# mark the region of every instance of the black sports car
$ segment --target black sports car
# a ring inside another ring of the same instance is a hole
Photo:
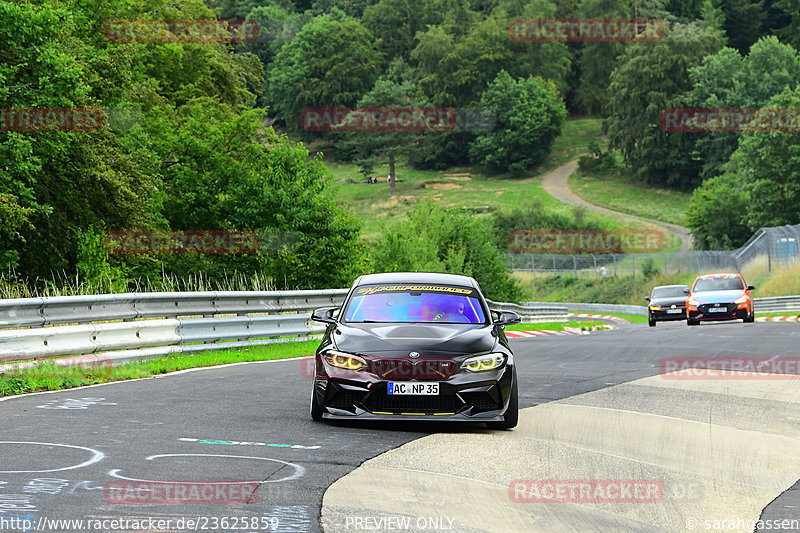
[[[648,312],[649,326],[654,327],[657,321],[686,320],[687,295],[685,291],[689,287],[685,285],[666,285],[655,287],[652,291],[651,296],[644,298],[649,301]]]
[[[316,355],[310,411],[312,419],[427,420],[485,421],[490,428],[504,429],[516,426],[518,417],[517,382],[512,355],[503,325],[520,322],[519,316],[512,312],[490,311],[475,279],[466,276],[426,273],[386,273],[361,276],[353,284],[342,306],[317,309],[311,318],[329,324]]]

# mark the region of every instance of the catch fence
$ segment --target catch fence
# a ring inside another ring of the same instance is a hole
[[[572,275],[576,277],[601,277],[606,276],[645,275],[655,270],[668,274],[681,273],[698,273],[720,271],[742,271],[746,265],[763,260],[765,269],[770,272],[775,268],[792,264],[797,260],[800,241],[800,225],[760,228],[740,249],[724,251],[698,251],[663,253],[601,254],[507,254],[505,259],[511,270],[543,274]]]

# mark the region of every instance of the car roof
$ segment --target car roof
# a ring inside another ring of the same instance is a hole
[[[363,275],[356,279],[353,286],[371,284],[394,283],[429,283],[457,285],[479,288],[477,282],[472,277],[460,275],[440,273],[410,272],[390,272],[388,273],[383,273]]]
[[[687,285],[683,284],[677,284],[673,285],[663,285],[654,287],[653,290],[663,288],[671,288],[684,287],[688,287]]]
[[[738,273],[715,273],[713,274],[707,274],[699,275],[696,279],[707,279],[720,278],[733,277],[737,277],[741,278],[743,276]]]

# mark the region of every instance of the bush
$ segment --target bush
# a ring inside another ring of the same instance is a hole
[[[463,212],[445,209],[430,201],[426,201],[415,206],[410,213],[408,219],[389,228],[374,245],[374,268],[378,272],[409,271],[440,272],[472,276],[477,280],[487,298],[502,301],[519,301],[523,292],[513,279],[492,241],[490,225],[485,219]]]
[[[482,109],[495,113],[497,126],[491,131],[479,134],[470,147],[470,153],[475,161],[497,172],[525,172],[529,167],[542,163],[549,153],[553,142],[560,133],[566,114],[565,104],[553,82],[533,77],[515,80],[506,71],[501,71],[483,94],[480,101]]]
[[[524,208],[519,208],[508,211],[499,211],[493,214],[492,223],[492,230],[494,237],[494,241],[499,250],[505,252],[509,252],[509,240],[511,232],[515,230],[529,230],[542,229],[553,230],[576,229],[598,229],[597,223],[586,219],[586,209],[576,205],[572,211],[572,217],[558,212],[547,211],[538,198],[532,198]]]
[[[708,180],[693,192],[687,211],[687,221],[695,240],[695,247],[699,249],[733,249],[743,244],[752,234],[745,216],[750,202],[748,192],[743,189],[740,177],[735,174],[725,174]]]
[[[586,172],[603,175],[614,174],[621,171],[621,165],[619,164],[615,155],[611,150],[603,151],[600,145],[596,140],[592,140],[587,147],[591,155],[580,156],[578,160],[578,165],[580,170]]]
[[[656,267],[652,258],[653,257],[649,257],[641,263],[641,272],[643,277],[648,280],[653,278],[659,274],[660,274],[660,268]]]

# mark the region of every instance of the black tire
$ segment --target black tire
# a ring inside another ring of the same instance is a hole
[[[323,409],[316,400],[316,389],[315,385],[312,385],[312,390],[310,406],[310,414],[313,421],[322,421]]]
[[[648,321],[649,327],[655,327],[656,325],[656,321],[652,319],[649,319]]]
[[[690,326],[694,326],[699,325],[699,321],[697,320],[693,320],[687,319],[687,325]]]
[[[754,315],[750,315],[750,316],[744,318],[743,321],[745,323],[753,323],[755,319],[755,317]]]
[[[511,429],[517,426],[519,410],[518,405],[518,389],[516,372],[514,369],[513,376],[513,381],[509,403],[508,407],[503,416],[503,421],[489,422],[486,423],[489,429]]]

